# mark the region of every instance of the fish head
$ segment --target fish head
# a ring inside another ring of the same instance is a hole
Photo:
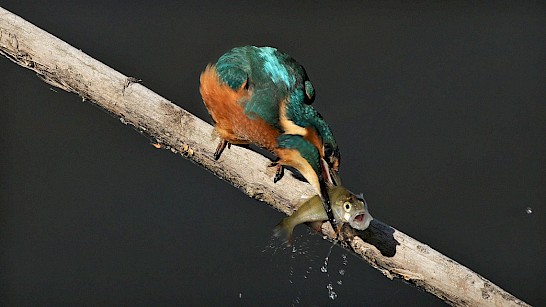
[[[362,194],[358,195],[352,193],[348,191],[343,196],[337,199],[331,201],[333,204],[332,209],[334,213],[336,220],[347,223],[352,227],[359,230],[363,230],[367,228],[373,218],[368,211],[368,207],[366,202]]]

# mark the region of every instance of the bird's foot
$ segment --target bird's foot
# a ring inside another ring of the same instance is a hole
[[[268,167],[276,167],[275,175],[273,180],[274,182],[275,183],[279,181],[284,175],[284,167],[279,163],[279,159],[277,157],[277,159],[269,164]]]
[[[229,149],[231,145],[232,144],[227,141],[228,140],[222,139],[219,143],[213,156],[215,160],[218,160],[220,157],[226,146],[227,146]]]
[[[276,172],[273,180],[275,184],[277,182],[284,176],[284,167],[282,165],[278,164],[276,166]]]

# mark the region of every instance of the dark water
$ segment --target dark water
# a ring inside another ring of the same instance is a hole
[[[521,299],[535,305],[546,305],[543,278],[546,274],[546,185],[546,6],[540,3],[483,5],[438,3],[431,5],[340,3],[223,3],[181,4],[147,1],[121,5],[105,2],[72,1],[64,3],[5,1],[1,5],[123,73],[143,80],[144,85],[202,118],[209,119],[197,91],[199,74],[206,64],[234,46],[249,44],[276,46],[302,62],[317,90],[316,106],[331,125],[342,151],[342,173],[345,185],[352,190],[365,193],[373,215],[473,269]],[[74,95],[52,89],[30,72],[0,57],[1,144],[0,159],[0,304],[5,305],[123,304],[132,305],[259,305],[428,306],[443,305],[442,301],[400,281],[392,281],[337,247],[331,249],[327,273],[320,272],[331,246],[303,228],[298,230],[297,250],[283,249],[270,238],[272,228],[283,215],[252,199],[181,157],[150,147],[148,140],[112,117]]]

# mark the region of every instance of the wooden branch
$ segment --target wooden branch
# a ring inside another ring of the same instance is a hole
[[[85,100],[96,104],[118,117],[122,123],[131,125],[157,142],[159,146],[180,154],[238,188],[251,197],[262,201],[287,214],[295,210],[303,195],[312,195],[313,191],[309,185],[295,179],[288,175],[275,185],[272,180],[274,169],[266,167],[270,161],[255,152],[235,146],[225,151],[218,162],[212,158],[217,141],[213,141],[213,129],[210,125],[139,84],[137,79],[123,75],[53,36],[0,7],[0,53],[14,62],[36,72],[45,82],[80,96]],[[441,254],[430,247],[375,219],[368,230],[357,232],[346,227],[343,232],[342,246],[354,252],[389,278],[401,278],[420,287],[455,306],[529,306],[523,302],[469,269]],[[323,227],[323,232],[332,239],[331,227]]]

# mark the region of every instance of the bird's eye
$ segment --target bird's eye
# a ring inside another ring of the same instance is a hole
[[[344,205],[345,212],[346,210],[347,212],[350,211],[350,210],[352,206],[350,202],[345,202]]]

